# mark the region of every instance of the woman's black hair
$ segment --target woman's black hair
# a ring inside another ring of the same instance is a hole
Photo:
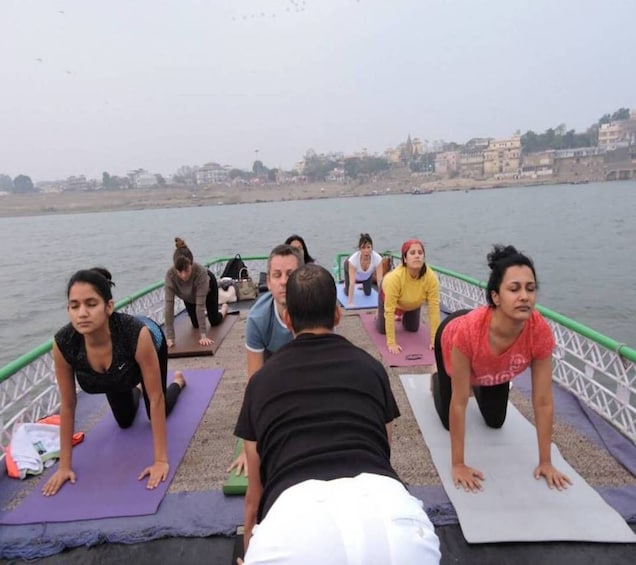
[[[510,245],[505,246],[500,244],[494,244],[491,252],[487,253],[487,260],[491,273],[487,284],[486,297],[489,305],[494,308],[495,304],[492,297],[493,292],[499,293],[502,281],[508,268],[512,266],[526,266],[530,268],[535,279],[536,288],[538,288],[538,283],[534,266],[532,259],[517,250],[514,246]]]
[[[358,249],[360,249],[363,245],[368,244],[370,244],[373,248],[373,242],[371,236],[367,233],[361,233],[359,239],[358,245]]]
[[[102,267],[95,267],[90,269],[82,270],[77,271],[70,279],[67,286],[67,298],[69,297],[72,286],[77,283],[86,283],[91,285],[103,299],[106,303],[113,299],[111,288],[116,285],[112,280],[112,275],[108,270]]]
[[[294,241],[299,241],[301,244],[303,250],[303,254],[304,264],[314,263],[315,259],[309,254],[306,243],[302,237],[294,233],[285,240],[285,244],[290,245]]]

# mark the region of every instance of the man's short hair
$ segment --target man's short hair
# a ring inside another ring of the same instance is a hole
[[[337,298],[335,281],[329,271],[317,264],[308,264],[294,271],[290,276],[286,286],[286,306],[290,317],[293,330],[296,333],[306,330],[321,328],[333,329],[335,322],[335,313]]]
[[[280,244],[273,248],[269,255],[267,265],[267,274],[269,277],[271,266],[271,262],[273,257],[278,256],[292,256],[296,257],[297,261],[299,267],[303,265],[303,260],[302,255],[300,250],[290,245],[284,244]]]

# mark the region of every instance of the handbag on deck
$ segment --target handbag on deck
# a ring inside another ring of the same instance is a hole
[[[249,275],[248,269],[244,266],[239,272],[238,278],[235,282],[235,285],[237,293],[237,298],[239,301],[246,300],[253,300],[257,298],[258,294],[258,286]]]

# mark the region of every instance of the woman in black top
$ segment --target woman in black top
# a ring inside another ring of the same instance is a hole
[[[44,485],[43,495],[52,496],[68,481],[75,483],[76,477],[71,465],[72,455],[72,441],[76,402],[75,378],[84,391],[92,394],[105,393],[116,421],[122,429],[132,426],[142,392],[148,416],[151,421],[154,451],[154,463],[142,470],[138,479],[148,476],[147,488],[152,489],[167,478],[169,470],[166,442],[166,416],[171,412],[185,383],[182,372],[176,372],[174,382],[167,388],[167,346],[164,334],[156,323],[147,318],[143,320],[127,314],[115,312],[111,289],[111,274],[105,269],[96,268],[77,272],[70,279],[67,290],[68,303],[67,307],[71,322],[56,333],[53,346],[53,355],[61,402],[60,459],[58,469]]]
[[[293,234],[286,239],[285,244],[290,245],[295,248],[301,250],[303,258],[303,264],[307,264],[314,263],[315,259],[309,254],[307,246],[304,239],[300,236],[296,234]]]

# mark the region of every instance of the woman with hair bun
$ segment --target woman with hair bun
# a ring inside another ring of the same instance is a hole
[[[206,328],[206,312],[210,326],[219,326],[227,314],[228,308],[227,304],[223,304],[219,311],[218,298],[218,284],[214,274],[194,260],[193,255],[183,239],[176,237],[173,258],[173,266],[167,271],[165,279],[164,317],[168,348],[173,347],[175,343],[174,320],[174,300],[176,296],[183,300],[193,328],[200,330],[199,345],[208,347],[213,342],[207,337]]]
[[[76,476],[72,469],[72,440],[77,399],[75,381],[86,392],[92,394],[105,393],[117,424],[122,428],[129,428],[133,423],[142,393],[147,414],[151,422],[155,462],[141,471],[138,478],[148,477],[147,488],[153,489],[168,476],[169,466],[166,442],[166,417],[171,413],[186,382],[181,372],[177,370],[173,382],[167,387],[167,343],[161,328],[149,318],[139,318],[115,311],[111,288],[114,284],[109,271],[102,268],[77,271],[69,281],[67,288],[67,306],[70,322],[55,334],[53,346],[55,373],[60,393],[60,459],[58,468],[41,490],[45,496],[53,496],[68,481],[75,484]]]
[[[378,253],[373,250],[373,242],[371,236],[367,233],[361,233],[358,244],[358,250],[345,260],[344,265],[344,291],[348,298],[348,305],[352,306],[354,303],[353,297],[356,283],[362,282],[364,294],[368,297],[371,293],[372,287],[372,277],[375,272],[378,288],[381,288],[381,283],[383,275],[382,266],[382,258]]]
[[[395,329],[396,314],[401,317],[402,323],[405,330],[411,332],[418,332],[421,315],[421,306],[427,303],[430,331],[430,342],[424,345],[433,349],[434,337],[440,322],[440,308],[439,283],[436,274],[426,265],[424,244],[420,240],[411,239],[404,242],[401,248],[402,264],[385,275],[382,281],[382,287],[380,292],[376,322],[376,328],[382,334],[386,334],[387,348],[393,354],[398,354],[403,348],[396,342]]]
[[[533,261],[512,246],[495,245],[487,257],[491,271],[486,290],[487,305],[471,310],[461,310],[449,315],[440,326],[435,337],[435,354],[438,372],[432,376],[432,387],[436,410],[445,428],[450,430],[452,474],[455,485],[469,491],[481,490],[484,477],[482,472],[467,465],[464,460],[465,418],[466,406],[472,390],[484,420],[489,427],[500,428],[505,421],[510,381],[529,367],[532,375],[532,399],[538,439],[539,462],[534,471],[535,478],[544,477],[550,488],[564,489],[571,483],[570,479],[552,466],[551,459],[551,444],[553,419],[552,368],[551,356],[555,343],[550,327],[535,307],[538,284]]]

